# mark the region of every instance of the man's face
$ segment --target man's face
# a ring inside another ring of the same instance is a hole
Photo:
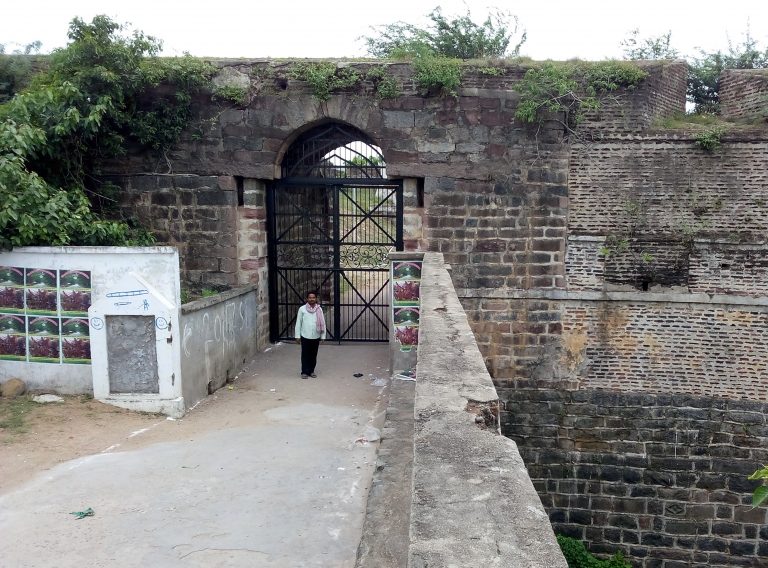
[[[307,302],[310,306],[314,306],[316,304],[317,300],[316,295],[314,294],[309,294],[307,297]]]

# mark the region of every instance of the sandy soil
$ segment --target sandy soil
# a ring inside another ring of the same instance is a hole
[[[24,404],[21,427],[0,428],[0,493],[18,485],[40,472],[51,468],[59,463],[83,456],[101,452],[123,441],[133,434],[166,419],[162,416],[134,413],[79,396],[70,396],[62,403],[39,404],[35,403]],[[0,398],[0,420],[8,415],[12,400]]]

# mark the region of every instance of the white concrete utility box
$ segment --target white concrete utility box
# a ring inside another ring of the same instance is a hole
[[[171,247],[22,247],[0,254],[0,381],[13,377],[24,379],[32,390],[51,390],[65,394],[93,392],[96,399],[130,409],[181,416],[185,409],[181,386],[179,325],[180,288],[178,251]]]

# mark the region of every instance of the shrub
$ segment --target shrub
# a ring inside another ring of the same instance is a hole
[[[569,537],[557,535],[557,541],[570,568],[632,568],[631,564],[625,560],[622,553],[618,552],[610,558],[606,560],[599,559],[589,552],[582,541]]]

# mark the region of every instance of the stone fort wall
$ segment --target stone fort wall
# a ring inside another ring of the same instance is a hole
[[[647,62],[648,77],[638,88],[609,97],[573,134],[553,119],[534,129],[513,117],[520,98],[514,87],[526,70],[510,64],[500,76],[466,68],[458,97],[422,96],[407,63],[386,65],[403,92],[396,99],[379,99],[368,80],[323,102],[313,97],[308,85],[291,77],[289,61],[219,61],[223,71],[249,83],[249,103],[240,107],[207,99],[198,100],[197,119],[178,146],[162,157],[139,153],[108,168],[113,180],[126,188],[124,210],[148,222],[162,242],[180,246],[184,278],[204,283],[258,283],[266,306],[265,187],[278,175],[282,155],[299,134],[324,121],[340,121],[362,130],[382,147],[389,177],[405,179],[407,248],[441,252],[452,267],[452,278],[485,361],[503,399],[509,400],[506,433],[517,440],[555,524],[588,539],[597,551],[636,545],[644,566],[706,565],[706,561],[758,566],[765,554],[755,518],[742,512],[752,485],[734,481],[759,466],[762,457],[751,451],[765,440],[724,425],[740,421],[725,414],[768,402],[765,384],[768,247],[766,240],[768,131],[755,125],[725,131],[720,149],[710,153],[697,146],[695,129],[663,129],[658,121],[684,109],[686,69],[682,62]],[[647,427],[637,420],[661,421],[638,441],[668,443],[658,456],[681,451],[679,442],[656,440],[657,431],[722,431],[740,464],[733,472],[714,437],[684,442],[702,461],[688,460],[691,470],[655,456],[655,446],[627,465],[634,451],[622,441]],[[594,451],[569,443],[568,421],[611,415],[593,427],[601,429]],[[615,471],[600,467],[633,468],[638,496],[630,488],[614,489]],[[720,500],[721,487],[689,485],[696,468],[723,482],[730,495]],[[552,469],[548,460],[578,461],[589,450],[586,470]],[[709,417],[682,416],[690,398],[700,397]],[[531,436],[534,425],[553,435],[552,447]],[[626,505],[645,520],[614,521]],[[589,481],[601,501],[578,500]],[[671,476],[669,483],[656,483],[649,476],[657,470]],[[341,63],[364,74],[372,63]],[[683,559],[670,552],[685,542],[690,544]],[[661,486],[680,490],[673,499],[658,492]],[[544,405],[555,405],[559,410],[537,418]],[[683,513],[665,514],[670,498]],[[623,397],[607,410],[605,395]],[[698,537],[718,540],[715,544],[696,545]],[[599,514],[568,513],[596,508]],[[674,531],[677,521],[694,523]],[[620,500],[638,497],[640,505]]]

